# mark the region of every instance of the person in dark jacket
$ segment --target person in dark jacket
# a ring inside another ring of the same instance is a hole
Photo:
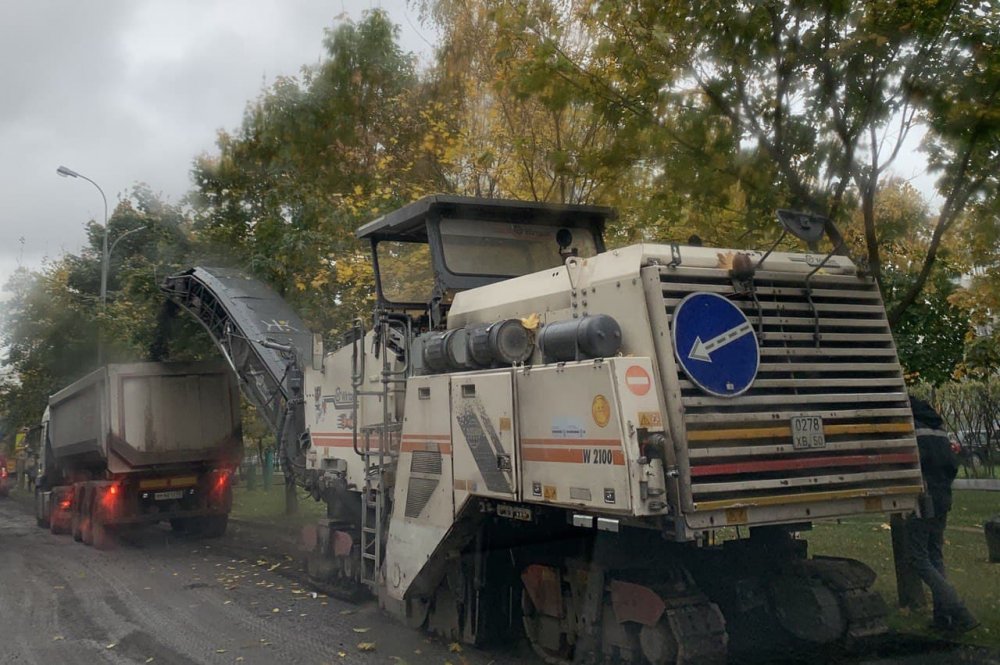
[[[952,448],[941,417],[926,401],[911,396],[910,403],[914,419],[922,473],[926,488],[926,495],[922,503],[920,515],[914,515],[906,520],[907,551],[911,566],[933,594],[933,627],[954,634],[966,632],[979,625],[946,577],[943,554],[944,536],[948,513],[952,506],[952,483],[957,473],[959,464],[957,454]]]

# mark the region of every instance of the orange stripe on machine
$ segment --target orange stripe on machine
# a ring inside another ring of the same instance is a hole
[[[604,447],[621,448],[621,440],[614,438],[591,439],[585,438],[522,438],[521,443],[522,447],[547,446]]]
[[[315,445],[325,447],[353,447],[353,433],[311,432],[310,437]]]
[[[417,451],[436,452],[448,455],[452,454],[452,448],[450,436],[440,437],[432,437],[425,435],[404,435],[402,441],[401,448],[401,452],[413,452]]]
[[[521,456],[524,461],[589,464],[624,465],[624,455],[620,440],[611,438],[592,439],[582,438],[567,439],[563,438],[523,438],[521,442]]]

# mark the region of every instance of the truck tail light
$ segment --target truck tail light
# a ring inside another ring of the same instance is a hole
[[[8,473],[7,469],[4,467],[0,469],[0,478],[6,478],[8,477]]]
[[[213,486],[213,491],[218,492],[224,492],[230,482],[230,478],[231,472],[227,469],[215,470],[216,477]]]
[[[67,498],[65,498],[59,502],[59,507],[60,509],[65,510],[69,509],[71,505],[71,500]]]
[[[109,508],[114,506],[118,499],[120,492],[119,486],[116,484],[112,484],[107,489],[103,496],[102,501],[105,507]]]

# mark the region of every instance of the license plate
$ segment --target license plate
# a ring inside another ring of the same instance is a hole
[[[153,498],[158,501],[163,500],[174,500],[183,498],[184,490],[175,490],[173,491],[167,491],[154,493]]]
[[[514,506],[506,504],[498,504],[496,511],[498,516],[523,521],[532,521],[532,512],[530,508],[519,506]]]
[[[825,448],[826,443],[825,440],[822,417],[818,416],[794,416],[790,420],[793,444],[793,448],[798,450],[805,449],[812,449]]]

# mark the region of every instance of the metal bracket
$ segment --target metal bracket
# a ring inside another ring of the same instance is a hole
[[[675,242],[670,243],[671,256],[671,260],[668,266],[672,268],[676,268],[682,264],[682,258],[681,254],[680,245]]]
[[[571,288],[576,290],[579,279],[582,265],[582,261],[577,257],[570,257],[566,259],[565,264],[567,271],[567,275],[569,279]]]

